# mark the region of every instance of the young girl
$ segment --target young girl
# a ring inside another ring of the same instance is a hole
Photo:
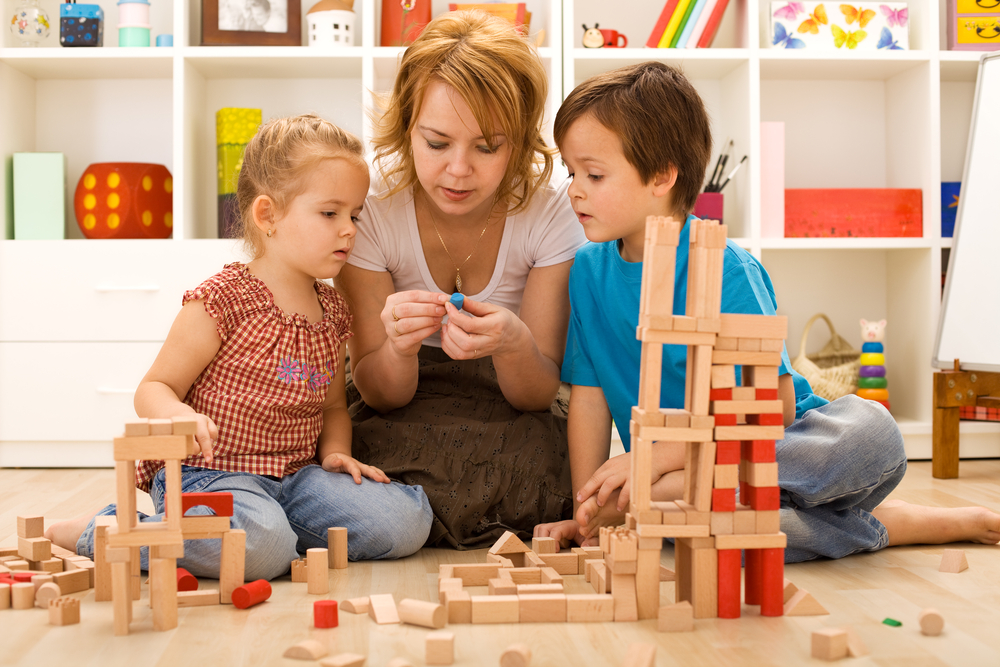
[[[245,577],[271,579],[287,572],[291,561],[308,548],[327,546],[327,527],[347,526],[349,535],[349,555],[352,560],[404,557],[418,550],[427,539],[433,515],[422,487],[391,483],[383,472],[351,457],[351,423],[347,413],[343,362],[352,319],[343,296],[320,280],[336,277],[353,249],[357,219],[367,195],[369,178],[359,139],[315,115],[270,120],[246,147],[237,189],[244,242],[254,259],[247,264],[234,263],[184,295],[182,307],[157,358],[136,391],[135,408],[140,417],[159,418],[195,414],[198,422],[196,439],[202,453],[186,459],[182,483],[185,492],[226,491],[234,496],[232,527],[246,530]],[[218,576],[219,540],[190,540],[178,564],[198,576]],[[93,556],[93,517],[52,525],[50,539],[81,554]],[[151,495],[158,514],[141,520],[160,521],[164,510],[164,469],[161,461],[144,461],[137,467],[137,486]],[[99,516],[114,514],[114,504],[99,512]]]

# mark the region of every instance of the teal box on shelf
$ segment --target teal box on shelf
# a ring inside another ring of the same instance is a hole
[[[73,2],[65,2],[60,5],[60,44],[65,47],[98,47],[103,46],[104,13],[102,8],[95,4],[77,4]]]
[[[60,240],[65,238],[65,154],[52,152],[48,153],[13,153],[13,196],[14,240]]]

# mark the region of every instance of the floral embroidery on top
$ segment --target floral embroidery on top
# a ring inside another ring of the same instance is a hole
[[[326,371],[300,362],[289,357],[282,358],[277,367],[277,375],[286,385],[294,381],[305,382],[310,390],[315,391],[322,387],[330,384],[332,377],[330,370],[333,364],[328,362]]]
[[[299,362],[288,357],[281,359],[278,365],[277,375],[285,384],[289,384],[293,381],[299,381],[302,368]]]

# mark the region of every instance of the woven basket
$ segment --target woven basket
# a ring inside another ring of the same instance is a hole
[[[855,349],[843,338],[837,334],[831,321],[825,314],[819,313],[810,318],[803,332],[798,355],[792,362],[792,367],[809,381],[814,393],[830,401],[856,392],[859,373],[861,352]],[[831,338],[818,353],[806,356],[806,342],[813,324],[819,318],[825,320],[830,330]]]

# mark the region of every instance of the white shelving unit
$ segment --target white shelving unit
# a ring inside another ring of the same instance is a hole
[[[0,180],[0,223],[11,225],[10,156],[17,151],[58,151],[67,155],[67,241],[0,241],[0,465],[106,465],[113,427],[132,413],[130,395],[167,330],[182,292],[239,255],[238,245],[216,237],[215,112],[221,107],[261,107],[264,117],[314,111],[369,140],[371,93],[390,89],[402,48],[378,46],[381,0],[355,0],[358,46],[323,49],[304,47],[201,47],[200,0],[152,0],[152,34],[174,34],[172,48],[117,48],[117,7],[112,0],[98,0],[105,12],[104,49],[62,48],[58,45],[58,3],[42,0],[55,28],[41,49],[20,48],[6,29],[0,38],[0,143],[6,177]],[[827,312],[842,335],[859,345],[857,319],[888,318],[886,349],[893,411],[905,434],[910,457],[930,457],[932,347],[940,300],[942,259],[952,240],[940,238],[939,182],[961,179],[979,54],[945,51],[945,1],[911,0],[910,51],[887,53],[780,52],[767,48],[767,3],[732,0],[711,50],[646,49],[643,45],[663,6],[662,0],[637,0],[624,7],[601,0],[528,0],[533,37],[544,31],[539,54],[552,82],[546,119],[550,125],[561,98],[587,76],[625,64],[656,59],[681,66],[702,94],[711,114],[717,147],[730,137],[750,161],[726,189],[725,220],[737,241],[765,263],[777,288],[780,314],[789,315],[789,349],[794,357],[805,321],[816,312]],[[924,236],[916,239],[790,239],[761,237],[758,123],[769,120],[786,122],[787,187],[920,187],[924,193]],[[72,193],[86,165],[104,160],[165,163],[174,176],[174,234],[165,241],[91,241],[82,239],[72,211]],[[1000,456],[1000,427],[962,423],[962,456]],[[580,49],[583,22],[627,34],[627,49]],[[65,377],[87,378],[89,385],[53,392]],[[820,324],[809,339],[812,352],[827,340]],[[447,0],[433,0],[433,15],[447,10]],[[4,16],[11,14],[16,0],[3,0]],[[314,0],[300,0],[303,18]]]

